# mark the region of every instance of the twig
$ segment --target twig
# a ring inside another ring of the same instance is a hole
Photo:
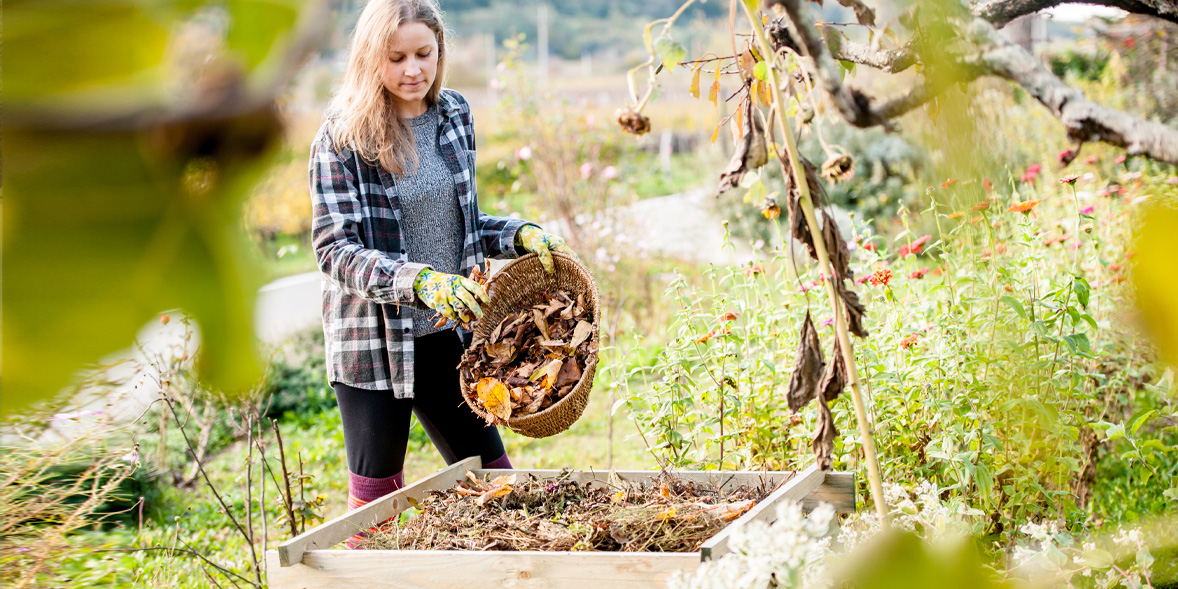
[[[228,578],[235,577],[252,586],[261,589],[262,585],[254,582],[244,577],[213,562],[195,550],[185,548],[171,547],[144,547],[142,548],[112,549],[99,549],[94,551],[99,553],[108,552],[129,553],[155,551],[176,552],[188,554],[196,557],[218,570]]]
[[[284,506],[287,512],[287,518],[290,524],[292,537],[297,536],[299,533],[293,510],[293,497],[290,485],[290,476],[286,464],[283,442],[281,436],[276,420],[271,419],[271,425],[277,439],[280,455],[280,463],[282,467],[285,490]]]

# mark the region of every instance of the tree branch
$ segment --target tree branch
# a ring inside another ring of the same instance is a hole
[[[912,67],[917,61],[915,54],[907,47],[895,50],[875,49],[863,44],[843,39],[838,50],[833,53],[833,59],[845,61],[868,66],[890,73],[897,73]]]
[[[1128,155],[1143,155],[1155,160],[1178,165],[1178,130],[1159,123],[1138,119],[1124,112],[1103,106],[1088,100],[1081,91],[1067,85],[1040,64],[1038,60],[1020,47],[1012,43],[985,20],[977,18],[968,24],[968,37],[984,49],[975,65],[988,74],[1004,78],[1019,85],[1042,104],[1061,122],[1072,139],[1079,142],[1103,142],[1127,149]]]
[[[1016,18],[1037,12],[1044,9],[1067,3],[1059,0],[992,0],[992,1],[971,6],[974,15],[988,21],[997,28],[1001,28]],[[1091,0],[1083,3],[1123,9],[1131,13],[1151,16],[1178,24],[1178,1],[1172,0]]]
[[[858,127],[869,127],[879,125],[890,128],[889,122],[871,111],[869,98],[857,90],[843,85],[837,65],[829,51],[824,40],[813,24],[816,20],[811,16],[807,3],[800,0],[783,0],[781,4],[788,15],[803,54],[812,60],[817,81],[831,98],[841,115],[851,124]]]
[[[1127,149],[1128,155],[1142,155],[1158,161],[1178,165],[1178,130],[1161,124],[1136,118],[1128,114],[1090,101],[1080,90],[1070,87],[1048,70],[1032,55],[1000,34],[986,19],[978,18],[962,23],[966,39],[977,52],[955,57],[940,56],[936,63],[926,63],[925,82],[903,95],[886,101],[874,100],[862,92],[843,84],[840,73],[827,45],[817,30],[806,5],[802,0],[782,0],[781,4],[788,15],[801,52],[809,58],[816,81],[826,92],[843,118],[856,127],[882,126],[886,129],[892,129],[891,120],[935,97],[952,83],[972,81],[983,74],[1001,77],[1020,86],[1043,105],[1061,122],[1070,138],[1077,142],[1102,142]],[[1155,2],[1178,0],[1148,0]]]

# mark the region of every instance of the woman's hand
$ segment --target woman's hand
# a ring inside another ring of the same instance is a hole
[[[566,243],[563,239],[556,235],[544,231],[532,225],[525,225],[518,232],[516,238],[516,244],[523,247],[528,251],[538,255],[542,265],[548,273],[554,273],[555,269],[551,251],[557,251],[571,256],[579,260],[577,256]]]
[[[440,273],[429,269],[424,269],[417,276],[413,286],[414,291],[424,304],[449,319],[464,323],[484,316],[479,301],[487,302],[489,298],[484,288],[471,280],[455,274]]]

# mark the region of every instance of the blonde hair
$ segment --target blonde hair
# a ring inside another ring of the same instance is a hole
[[[331,136],[335,145],[350,148],[371,164],[377,162],[390,173],[397,174],[416,168],[418,162],[412,130],[400,115],[382,81],[381,70],[390,53],[390,46],[396,31],[402,23],[420,22],[429,27],[437,36],[438,60],[435,79],[425,98],[427,106],[435,106],[445,77],[447,52],[441,12],[434,0],[370,0],[363,9],[353,33],[346,73],[327,111]]]

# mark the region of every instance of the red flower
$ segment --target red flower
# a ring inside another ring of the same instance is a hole
[[[941,184],[941,187],[946,189],[953,185],[953,184],[957,182],[957,180],[953,178],[948,178],[946,181]]]
[[[1056,243],[1062,243],[1066,241],[1068,237],[1060,235],[1062,236],[1057,236],[1049,239],[1044,242],[1045,246],[1050,246]]]
[[[891,270],[885,268],[876,270],[869,278],[870,283],[876,286],[880,285],[887,286],[892,276]]]
[[[736,320],[738,318],[738,314],[734,312],[729,312],[719,317],[719,321],[725,322],[732,321]]]
[[[1005,285],[1004,288],[1006,292],[1013,292],[1013,290],[1011,286],[1007,285]]]
[[[1059,152],[1058,157],[1059,161],[1066,164],[1070,162],[1076,155],[1075,150],[1069,148]]]
[[[972,210],[978,212],[987,210],[991,205],[990,201],[986,200],[985,201],[981,201],[976,204],[972,207]]]
[[[759,263],[757,263],[748,268],[744,269],[744,275],[747,277],[751,277],[758,274],[763,274],[764,270],[763,266]]]
[[[1095,155],[1091,155],[1093,156],[1090,156],[1086,159],[1086,163],[1091,165],[1097,163],[1097,158]]]
[[[907,336],[900,341],[900,348],[906,350],[918,344],[919,342],[919,334],[912,334]]]
[[[1122,264],[1118,263],[1114,263],[1109,265],[1109,270],[1115,272],[1119,271],[1122,267]]]
[[[713,329],[707,334],[697,339],[695,343],[705,343],[713,337],[719,336],[730,335],[731,333],[730,328],[726,325],[721,328],[719,327]]]
[[[922,279],[929,271],[929,267],[923,267],[920,269],[916,270],[909,274],[908,279]]]
[[[1042,168],[1042,164],[1031,164],[1020,178],[1020,182],[1033,182],[1039,174]]]
[[[863,249],[869,251],[876,251],[877,247],[874,243],[869,242],[862,245]]]
[[[1136,43],[1134,38],[1130,37],[1125,40],[1125,46],[1130,49],[1134,49]]]
[[[931,235],[924,235],[911,243],[903,245],[899,248],[898,253],[899,257],[904,257],[908,255],[915,255],[921,253],[923,244],[924,244],[931,239]]]
[[[1073,185],[1080,178],[1080,174],[1070,174],[1058,179],[1061,184],[1066,184]]]
[[[1120,164],[1125,162],[1126,161],[1126,157],[1125,155],[1121,155],[1114,159],[1115,163]]]
[[[983,178],[982,185],[985,191],[993,191],[993,185],[992,181],[988,178]]]

